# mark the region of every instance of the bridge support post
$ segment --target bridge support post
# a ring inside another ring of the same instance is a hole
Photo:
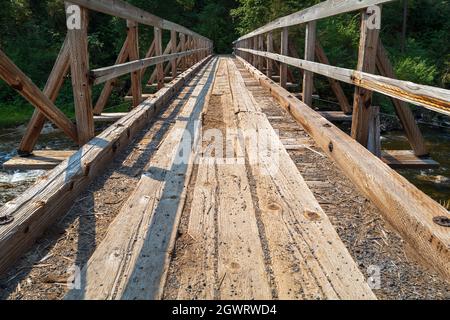
[[[288,29],[289,28],[285,27],[282,29],[281,36],[281,41],[280,54],[286,56],[288,55]],[[287,75],[288,67],[285,63],[280,63],[280,86],[284,88],[288,87],[287,86]]]
[[[173,30],[171,32],[171,48],[172,46],[171,52],[172,54],[177,53],[177,32]],[[174,80],[177,76],[177,59],[175,59],[171,61],[171,69],[172,77]]]
[[[273,33],[271,32],[270,31],[267,35],[267,45],[266,43],[267,48],[267,52],[271,52],[272,53],[274,52],[273,41]],[[273,75],[273,61],[269,58],[266,59],[267,67],[266,73],[269,78],[271,78]]]
[[[138,24],[135,22],[127,19],[127,23],[129,44],[128,52],[129,50],[129,61],[139,60],[139,45],[138,28]],[[142,99],[141,74],[142,71],[138,70],[131,73],[131,87],[133,99],[133,107],[137,107],[141,103]]]
[[[357,70],[373,74],[375,72],[376,60],[376,56],[380,30],[379,28],[381,17],[381,7],[375,6],[361,11],[362,20],[361,21],[361,35],[359,47],[358,61]],[[369,90],[360,87],[356,87],[354,96],[352,128],[351,133],[352,137],[365,147],[375,147],[380,144],[376,140],[369,143],[369,124],[371,120],[377,117],[375,113],[379,110],[372,107],[372,101],[373,92]],[[380,152],[372,148],[371,152],[375,154]],[[371,135],[370,137],[377,139],[377,135]],[[374,8],[378,8],[377,10],[371,11]]]
[[[88,9],[80,7],[81,21],[81,29],[68,29],[68,35],[70,52],[71,75],[75,107],[75,113],[78,133],[79,145],[83,145],[92,139],[95,135],[91,88],[89,77],[90,68],[89,64],[88,41]],[[69,4],[66,1],[66,8]]]
[[[155,56],[161,56],[162,54],[162,30],[159,28],[155,27],[154,29],[155,49]],[[157,86],[158,90],[164,87],[164,73],[163,64],[161,63],[156,65],[156,70]]]
[[[316,30],[316,21],[312,21],[307,23],[306,27],[305,50],[305,60],[314,61],[315,55]],[[313,82],[314,76],[312,72],[308,71],[304,71],[303,76],[303,81],[302,98],[304,103],[312,107]]]

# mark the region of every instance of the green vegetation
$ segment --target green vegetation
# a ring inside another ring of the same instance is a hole
[[[403,0],[383,5],[382,39],[389,52],[399,78],[425,84],[450,88],[450,4],[448,0],[408,0],[408,21],[406,38],[402,38],[403,8]],[[320,2],[319,0],[127,0],[132,4],[166,19],[179,23],[212,39],[217,53],[231,53],[231,42],[240,35],[252,30],[274,19]],[[62,0],[0,0],[0,24],[1,28],[0,47],[39,87],[43,87],[65,36],[65,22],[64,5]],[[351,13],[320,21],[318,25],[319,38],[332,63],[338,66],[353,68],[356,64],[359,33],[359,13]],[[89,42],[92,68],[113,64],[125,37],[125,21],[98,13],[92,13],[90,21]],[[0,127],[11,126],[26,122],[33,112],[33,108],[0,80]],[[66,81],[56,104],[73,118],[73,105],[70,81]],[[126,109],[120,98],[129,83],[124,76],[109,103],[109,108],[120,105],[116,110]],[[150,27],[141,26],[140,31],[141,54],[144,54],[152,39],[153,33]],[[303,49],[304,27],[300,26],[291,28],[291,37],[295,42],[301,56]],[[326,97],[329,92],[327,82],[319,76],[316,86],[320,94]],[[377,95],[377,102],[381,104],[388,111],[391,105],[388,100]],[[94,100],[98,95],[102,87],[96,86],[94,90]],[[343,85],[350,98],[352,91],[351,86]],[[165,43],[169,38],[169,31],[164,33]],[[401,44],[404,40],[405,46],[403,52]]]

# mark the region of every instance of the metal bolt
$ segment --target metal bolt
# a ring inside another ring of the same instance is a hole
[[[450,227],[450,218],[445,216],[438,216],[433,218],[433,222],[440,226],[445,227]]]

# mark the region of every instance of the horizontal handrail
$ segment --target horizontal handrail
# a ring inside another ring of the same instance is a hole
[[[101,68],[90,71],[90,77],[93,84],[95,85],[103,83],[107,81],[130,73],[136,71],[155,65],[170,61],[187,56],[191,55],[198,52],[207,51],[211,48],[201,48],[172,54],[168,54],[159,56],[142,59],[129,62]]]
[[[331,78],[384,94],[388,96],[414,104],[419,105],[431,110],[450,116],[450,90],[423,85],[401,80],[393,79],[350,69],[342,68],[290,57],[274,53],[243,48],[234,48],[236,50],[267,58],[325,76]]]
[[[119,17],[127,20],[131,20],[141,24],[147,25],[167,30],[172,30],[187,35],[211,42],[211,40],[175,23],[163,19],[134,6],[124,1],[118,0],[71,0],[70,3],[76,4],[88,9],[99,12]]]
[[[370,6],[394,1],[396,0],[328,0],[311,7],[277,19],[241,37],[233,43],[234,43],[282,28],[298,25],[324,18],[333,16],[344,13],[350,12],[369,7]]]

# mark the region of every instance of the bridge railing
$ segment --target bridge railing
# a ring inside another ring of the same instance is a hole
[[[449,234],[443,221],[448,221],[448,211],[401,176],[386,166],[388,158],[379,159],[381,151],[379,120],[379,108],[372,105],[372,92],[379,92],[393,98],[395,109],[416,155],[424,155],[428,153],[425,147],[422,136],[411,110],[405,102],[409,102],[448,115],[450,111],[450,91],[395,79],[394,70],[379,38],[381,15],[381,7],[376,5],[390,1],[346,0],[326,1],[270,23],[238,39],[234,44],[235,55],[262,86],[270,90],[271,94],[308,133],[322,150],[378,209],[383,216],[419,254],[447,279],[450,279],[449,248]],[[354,10],[361,10],[361,35],[357,70],[352,70],[330,66],[327,58],[316,36],[316,20]],[[349,109],[339,81],[356,85],[353,103],[352,126],[352,137],[350,137],[327,119],[311,108],[313,88],[313,73],[321,74],[329,78],[332,90],[336,95],[343,111]],[[297,54],[292,50],[293,44],[288,37],[288,27],[306,23],[305,58],[287,56]],[[303,72],[303,87],[301,97],[303,101],[296,99],[296,94],[287,90],[287,81],[290,75],[288,65],[298,68]],[[280,52],[275,52],[274,33],[276,29],[281,29]],[[411,156],[404,159],[404,163],[410,165],[430,158]],[[280,85],[275,84],[274,71],[279,72]],[[374,74],[377,68],[381,76]],[[320,63],[313,61],[316,56]]]
[[[185,70],[211,54],[213,50],[212,41],[178,24],[165,20],[120,0],[74,0],[65,3],[67,16],[67,36],[43,92],[0,50],[0,77],[29,101],[36,109],[19,147],[19,154],[28,156],[33,150],[45,123],[48,119],[55,124],[80,146],[94,138],[94,117],[102,113],[114,86],[114,80],[122,75],[131,74],[131,87],[130,92],[134,108],[144,100],[142,92],[142,78],[148,67],[155,66],[148,85],[156,81],[157,90],[163,88],[167,74],[176,79],[179,69]],[[116,61],[115,65],[94,70],[89,69],[88,32],[89,11],[95,11],[127,20],[127,36]],[[70,69],[74,98],[76,124],[72,123],[54,104],[66,76]],[[138,24],[155,27],[153,41],[144,58],[139,58]],[[92,86],[105,83],[99,98],[94,105],[92,99]],[[170,30],[170,40],[163,52],[162,30]]]
[[[312,103],[313,83],[313,74],[319,74],[328,77],[344,113],[353,113],[352,132],[352,137],[376,154],[380,155],[379,133],[371,134],[375,129],[378,117],[378,109],[371,106],[373,92],[379,92],[392,98],[397,113],[404,128],[409,141],[417,156],[422,156],[428,154],[422,136],[411,111],[405,102],[420,106],[450,116],[450,91],[443,89],[395,79],[395,74],[379,37],[381,22],[381,4],[390,2],[395,0],[328,0],[306,9],[278,19],[241,37],[234,42],[235,54],[248,61],[260,70],[265,69],[269,78],[273,76],[274,62],[279,62],[279,66],[275,64],[279,70],[280,85],[286,89],[288,74],[288,65],[299,68],[303,71],[302,101],[311,107]],[[331,66],[316,36],[316,20],[321,19],[356,10],[361,10],[361,30],[358,60],[358,66],[355,70]],[[289,27],[306,23],[305,58],[290,56]],[[353,107],[353,111],[349,109],[347,100],[337,80],[356,86]],[[280,53],[274,51],[274,31],[281,29]],[[381,75],[374,75],[377,68]],[[313,61],[316,55],[319,62]]]

